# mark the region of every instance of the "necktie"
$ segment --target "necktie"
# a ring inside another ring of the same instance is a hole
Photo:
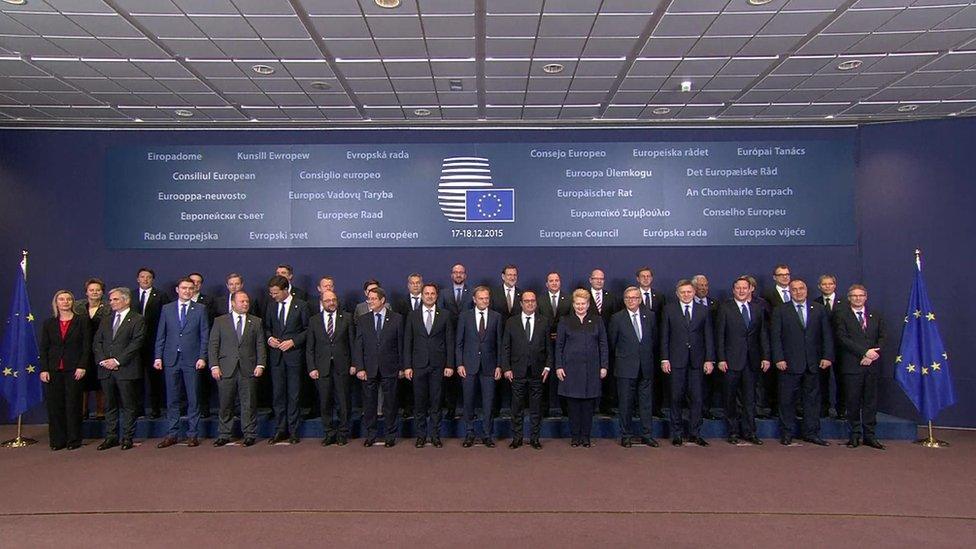
[[[426,309],[426,316],[425,327],[428,335],[431,333],[433,321],[433,309]]]
[[[236,331],[239,342],[242,338],[243,334],[243,315],[237,315]]]
[[[825,297],[825,305],[828,312],[832,311],[831,300],[829,297]]]
[[[283,329],[285,322],[285,311],[286,311],[284,302],[280,302],[282,303],[279,303],[279,308],[278,319]]]
[[[329,313],[327,319],[327,323],[326,327],[327,333],[330,339],[332,339],[334,335],[334,320],[333,313]]]
[[[513,306],[513,300],[512,289],[510,288],[506,288],[507,302],[507,307],[509,312],[512,310]]]
[[[807,327],[807,323],[806,318],[804,304],[796,304],[796,308],[801,321],[801,325],[805,328]]]
[[[112,328],[113,340],[116,335],[119,327],[121,323],[121,313],[116,313]]]
[[[790,299],[790,294],[788,290],[789,289],[783,289],[782,291],[784,303],[789,301]]]
[[[637,335],[638,341],[642,341],[642,334],[640,326],[640,322],[639,322],[637,313],[632,313],[632,320],[636,335]]]
[[[527,339],[527,340],[531,341],[531,318],[533,317],[528,316],[526,317],[525,318],[525,331]]]
[[[462,288],[457,288],[455,293],[456,303],[459,307],[460,305],[462,293]]]
[[[187,306],[186,302],[181,305],[180,316],[179,320],[181,326],[185,326],[186,318]]]
[[[858,319],[860,324],[862,328],[862,330],[866,330],[867,326],[863,311],[858,311],[857,314]]]
[[[381,332],[382,328],[382,316],[380,313],[376,313],[375,316],[375,330],[378,335]]]
[[[598,312],[602,313],[602,291],[597,291],[595,294],[595,302]]]
[[[751,317],[749,309],[744,302],[741,306],[741,313],[744,321],[747,328],[751,325]]]
[[[478,331],[479,337],[483,335],[486,329],[485,311],[480,311],[480,318],[478,327]]]
[[[417,310],[419,307],[420,301],[419,303],[419,298],[415,297],[413,297],[413,310]]]
[[[684,314],[686,322],[690,324],[692,316],[691,315],[691,308],[690,304],[686,304],[683,309],[685,309]]]
[[[146,290],[141,290],[140,297],[140,310],[143,315],[145,311],[147,292]]]
[[[553,313],[553,317],[555,317],[557,313],[558,301],[557,294],[551,294],[551,305]]]
[[[649,310],[651,309],[651,299],[650,292],[644,292],[644,303],[645,307]]]

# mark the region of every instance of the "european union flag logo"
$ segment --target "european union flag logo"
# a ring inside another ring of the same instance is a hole
[[[514,189],[507,189],[489,188],[487,189],[469,189],[465,191],[465,221],[488,222],[515,222],[515,198]]]
[[[25,271],[22,264],[18,271],[11,310],[6,323],[4,336],[0,346],[0,391],[7,405],[8,416],[11,420],[24,413],[37,404],[41,402],[43,397],[40,378],[39,356],[33,323],[34,318],[30,310],[26,287]]]
[[[936,316],[928,298],[918,261],[903,332],[899,354],[895,361],[895,377],[909,398],[926,421],[932,421],[942,409],[955,403],[954,391],[950,371],[948,357],[943,345],[936,323]]]

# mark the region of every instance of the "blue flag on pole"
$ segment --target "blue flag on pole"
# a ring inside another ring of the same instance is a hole
[[[948,357],[939,334],[934,311],[928,297],[918,260],[903,331],[900,350],[895,362],[895,377],[925,421],[932,421],[942,409],[955,403],[955,398]]]
[[[4,327],[5,331],[0,347],[0,393],[7,405],[8,418],[14,419],[42,401],[43,397],[40,378],[39,354],[34,329],[34,318],[31,313],[26,288],[25,268],[26,263],[22,262],[18,270],[11,310]]]

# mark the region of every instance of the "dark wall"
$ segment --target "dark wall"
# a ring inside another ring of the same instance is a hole
[[[974,223],[966,217],[965,191],[963,153],[976,126],[968,119],[948,122],[848,129],[529,130],[267,131],[80,131],[0,130],[0,235],[0,312],[6,315],[14,271],[21,247],[30,250],[29,288],[35,315],[41,318],[50,311],[50,297],[57,288],[67,287],[81,297],[84,278],[98,274],[109,286],[134,284],[136,268],[146,264],[156,269],[158,286],[171,288],[178,277],[195,270],[206,275],[205,292],[220,293],[226,272],[243,272],[249,289],[258,289],[280,261],[295,265],[297,286],[312,290],[320,274],[335,275],[342,300],[359,301],[363,279],[375,276],[396,293],[404,289],[406,273],[416,271],[445,284],[452,263],[466,263],[471,281],[497,281],[501,266],[512,261],[520,266],[523,286],[540,288],[547,270],[563,272],[564,286],[582,285],[593,267],[606,269],[610,290],[619,291],[633,280],[634,268],[648,263],[656,269],[655,287],[667,290],[677,280],[703,271],[712,281],[713,292],[726,296],[729,282],[740,273],[754,273],[766,284],[774,263],[789,262],[795,275],[813,282],[821,272],[836,272],[842,286],[863,278],[871,290],[871,303],[883,304],[891,319],[901,318],[910,282],[911,250],[917,245],[927,252],[929,284],[935,304],[940,306],[943,333],[951,353],[965,357],[965,321],[950,318],[950,298],[936,275],[960,271],[949,250],[965,253],[967,229]],[[857,186],[859,244],[841,247],[731,247],[364,249],[203,250],[111,250],[104,248],[102,220],[105,207],[125,208],[102,193],[103,164],[107,147],[122,145],[172,145],[217,144],[508,141],[696,141],[811,140],[853,135],[859,139]],[[976,410],[962,404],[944,415],[940,423],[976,426]],[[888,388],[885,404],[906,417],[913,412],[897,388]],[[954,364],[960,400],[973,389],[961,360]],[[937,205],[927,196],[943,186],[953,192],[939,192]],[[900,326],[893,322],[892,342],[897,342]],[[950,227],[963,231],[955,238],[948,238]],[[948,149],[939,142],[957,140]]]

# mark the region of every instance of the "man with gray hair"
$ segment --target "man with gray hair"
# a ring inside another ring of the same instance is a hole
[[[146,334],[145,320],[143,316],[130,309],[131,293],[128,288],[118,287],[110,290],[108,299],[111,313],[103,319],[96,333],[93,344],[93,353],[98,367],[98,376],[106,397],[105,424],[105,439],[96,449],[104,450],[120,445],[119,428],[119,411],[121,402],[121,450],[132,449],[137,414],[138,396],[143,373],[139,361],[139,352]]]

